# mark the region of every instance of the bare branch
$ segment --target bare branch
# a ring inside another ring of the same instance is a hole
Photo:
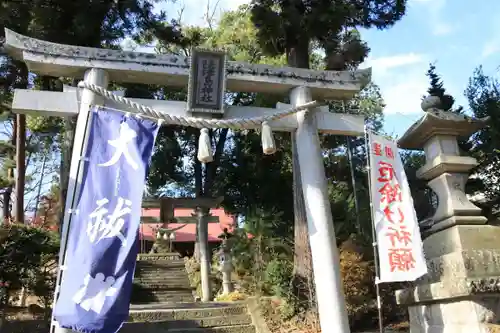
[[[211,31],[213,30],[213,25],[215,14],[220,2],[220,0],[216,0],[216,2],[213,8],[213,10],[211,10],[210,5],[210,0],[208,0],[207,3],[205,17],[206,23],[207,21],[208,26]]]
[[[177,12],[178,16],[178,20],[177,18],[178,23],[182,26],[182,17],[185,10],[185,4],[184,2]]]

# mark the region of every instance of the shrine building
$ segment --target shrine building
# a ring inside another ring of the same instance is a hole
[[[161,199],[147,199],[143,200],[141,217],[141,223],[139,231],[140,253],[149,253],[157,239],[158,230],[164,229],[171,230],[170,237],[172,244],[172,251],[181,253],[184,257],[193,255],[196,238],[196,226],[197,218],[194,214],[194,209],[190,203],[189,198],[183,199],[177,199],[163,198]],[[210,250],[218,247],[223,240],[219,237],[223,232],[226,227],[230,232],[237,224],[236,217],[226,213],[222,207],[209,209],[211,215],[208,219],[208,239]]]

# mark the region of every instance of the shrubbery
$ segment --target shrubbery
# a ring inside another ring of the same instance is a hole
[[[215,300],[221,302],[225,302],[242,301],[248,298],[248,295],[238,291],[235,291],[225,295],[220,295],[215,298]]]
[[[191,287],[195,288],[196,293],[200,298],[202,295],[201,278],[200,265],[194,257],[190,258],[185,257],[185,265],[186,269],[190,282]],[[210,277],[210,286],[213,294],[215,294],[220,290],[222,286],[222,280],[221,278],[214,269],[214,265],[211,265],[212,271]]]
[[[274,320],[279,319],[294,327],[307,328],[313,332],[318,326],[314,281],[307,281],[300,292],[295,284],[293,261],[293,242],[283,237],[275,237],[272,226],[278,216],[264,215],[246,219],[245,230],[237,228],[231,238],[232,261],[234,268],[233,280],[235,284],[237,293],[215,298],[219,300],[231,300],[240,299],[234,295],[255,295],[271,299],[267,311]],[[375,285],[375,275],[373,259],[373,249],[370,241],[364,240],[354,234],[340,243],[340,267],[349,318],[353,329],[370,329],[376,326],[378,318]],[[393,287],[381,286],[381,294],[383,305],[384,323],[404,320],[405,311],[395,305],[394,290],[401,286],[391,286]],[[220,294],[222,277],[218,269],[218,255],[215,254],[212,261],[212,290],[215,295]],[[193,259],[188,259],[187,266],[193,286],[200,292],[199,264]]]
[[[373,258],[373,249],[371,245],[358,240],[356,236],[352,235],[349,239],[343,242],[340,247],[340,256],[341,272],[348,314],[351,325],[354,328],[366,329],[373,327],[378,322],[378,311],[376,298],[375,279],[375,272]],[[396,284],[391,285],[380,285],[380,291],[383,309],[383,318],[385,323],[397,322],[406,319],[406,310],[396,306],[395,301],[394,292],[403,286]]]
[[[39,297],[39,303],[45,310],[47,317],[50,313],[49,309],[53,299],[53,292],[55,287],[55,283],[57,264],[57,256],[59,249],[59,237],[57,233],[43,229],[14,224],[0,226],[0,280],[8,286],[3,290],[7,293],[0,305],[4,307],[8,305],[8,301],[14,293],[19,291],[23,288],[29,293],[33,294]]]
[[[244,236],[240,236],[236,241],[234,248],[240,251],[233,251],[233,261],[243,293],[253,294],[276,297],[272,303],[272,309],[267,309],[275,315],[278,311],[282,320],[291,320],[301,326],[315,321],[313,317],[317,316],[316,309],[306,305],[295,293],[292,285],[293,275],[293,256],[286,250],[287,242],[283,240],[279,246],[274,240],[273,246],[261,246],[270,241],[263,236],[250,239]],[[368,329],[376,326],[378,318],[375,285],[375,273],[373,259],[373,250],[370,244],[353,235],[340,245],[340,267],[349,318],[351,325],[353,329]],[[395,305],[394,291],[402,286],[381,286],[384,319],[386,323],[404,320],[406,315],[406,311]],[[309,287],[314,288],[314,284]]]

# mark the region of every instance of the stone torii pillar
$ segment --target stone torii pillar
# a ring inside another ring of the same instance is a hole
[[[410,319],[410,329],[412,333],[484,333],[489,332],[487,324],[500,322],[500,297],[498,293],[500,282],[500,227],[486,224],[488,219],[481,214],[481,209],[470,202],[464,191],[470,170],[477,165],[477,161],[471,157],[460,155],[457,139],[461,137],[468,137],[485,126],[487,119],[475,119],[430,107],[431,99],[427,98],[422,104],[426,114],[409,129],[398,142],[400,148],[425,150],[426,162],[417,172],[417,177],[426,180],[439,199],[437,208],[433,216],[425,221],[423,246],[427,262],[428,274],[417,280],[413,286],[396,292],[397,303],[408,306]]]
[[[316,290],[322,332],[348,333],[349,329],[339,269],[339,260],[318,133],[359,136],[364,133],[364,118],[358,116],[330,113],[327,107],[321,107],[306,111],[302,111],[280,119],[269,121],[268,125],[275,131],[292,132],[297,141],[298,159],[307,214]],[[23,36],[6,29],[4,47],[11,57],[24,62],[32,73],[56,77],[66,77],[83,78],[85,73],[85,82],[105,88],[108,82],[154,84],[181,87],[187,86],[190,75],[190,65],[187,58],[175,55],[158,55],[55,44]],[[371,70],[348,72],[320,71],[233,62],[229,61],[226,65],[227,82],[221,82],[229,91],[282,94],[290,94],[292,105],[278,104],[279,109],[295,107],[313,99],[326,100],[343,100],[351,98],[370,81]],[[68,209],[74,209],[73,199],[78,195],[81,181],[80,154],[86,141],[85,132],[89,105],[98,102],[108,107],[132,112],[136,111],[122,104],[99,98],[90,90],[86,88],[63,92],[16,90],[12,106],[14,112],[28,114],[58,116],[78,116],[68,191],[66,201]],[[187,111],[192,99],[187,102],[138,99],[132,101],[153,108],[159,112],[182,117],[193,116]],[[253,107],[229,106],[220,109],[219,116],[223,119],[235,119],[260,117],[277,113],[276,109]],[[67,233],[72,215],[65,211],[63,239]],[[60,267],[64,267],[64,238],[62,242]],[[253,125],[244,125],[249,129],[258,127]]]

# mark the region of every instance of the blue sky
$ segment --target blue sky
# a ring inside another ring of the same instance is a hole
[[[442,77],[446,88],[457,100],[457,105],[463,105],[467,110],[467,104],[463,94],[470,76],[478,65],[483,65],[486,74],[497,75],[500,64],[500,21],[497,16],[500,11],[500,0],[477,0],[471,5],[471,0],[409,0],[407,15],[393,27],[385,31],[363,30],[361,34],[371,48],[370,56],[361,67],[373,67],[373,81],[380,86],[387,106],[384,111],[386,116],[386,130],[389,134],[400,135],[421,115],[420,100],[428,87],[428,80],[425,74],[430,62],[436,62],[437,70]],[[183,7],[182,20],[183,24],[203,25],[208,0],[179,0],[174,4],[163,6],[170,17],[178,17],[178,10]],[[219,0],[216,12],[216,17],[223,10],[236,9],[239,5],[250,2],[245,0]],[[212,11],[216,0],[211,0]]]

